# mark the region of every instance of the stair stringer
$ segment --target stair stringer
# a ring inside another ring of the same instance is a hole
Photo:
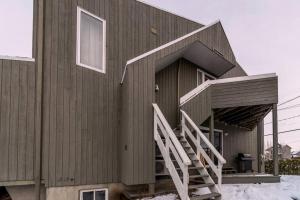
[[[215,185],[213,187],[209,187],[210,192],[221,193],[220,189],[218,188],[214,181],[209,174],[206,168],[201,161],[197,158],[196,153],[193,149],[194,148],[188,148],[190,149],[185,152],[190,153],[194,153],[192,157],[190,158],[195,166],[197,167],[201,167],[201,169],[197,169],[200,175],[206,175],[208,174],[209,176],[201,178],[204,180],[205,184],[207,183],[211,183]],[[187,141],[185,137],[184,140],[185,140],[187,145],[183,146],[183,147],[187,146],[191,147],[191,146],[188,141]]]

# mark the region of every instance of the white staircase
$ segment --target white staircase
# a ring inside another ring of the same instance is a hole
[[[181,110],[181,114],[182,118],[181,123],[181,130],[179,134],[175,134],[157,105],[158,104],[153,104],[154,112],[154,137],[162,156],[168,171],[173,181],[179,195],[182,200],[188,200],[221,199],[222,168],[222,167],[226,162],[225,160],[209,141],[206,137],[185,112]],[[214,163],[204,150],[200,144],[202,140],[212,153],[218,159],[218,163],[216,166]],[[216,184],[210,175],[213,174],[217,177],[218,183]],[[210,173],[208,172],[207,167],[209,168]],[[206,192],[202,189],[205,188]]]

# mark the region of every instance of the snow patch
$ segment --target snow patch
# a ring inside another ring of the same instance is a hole
[[[222,199],[225,200],[300,200],[300,176],[281,176],[281,183],[274,183],[252,184],[226,184],[222,185]],[[153,198],[147,198],[147,200],[153,199],[154,200],[174,200],[178,199],[176,194],[169,194],[167,195],[160,196]],[[199,194],[207,193],[207,189],[201,189],[195,193]]]

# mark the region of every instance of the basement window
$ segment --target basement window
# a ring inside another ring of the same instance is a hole
[[[95,189],[93,190],[84,190],[80,191],[80,200],[108,200],[108,190],[106,189]]]
[[[79,7],[78,6],[77,13],[77,56],[76,61],[77,65],[94,70],[100,72],[105,73],[106,39],[106,21],[91,13]]]

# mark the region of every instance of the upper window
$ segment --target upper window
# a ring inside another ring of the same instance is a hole
[[[0,59],[23,59],[28,58],[30,59],[34,56],[32,55],[33,43],[33,0],[11,0],[7,1],[0,1]]]
[[[105,49],[106,43],[105,45],[106,21],[78,7],[77,18],[77,65],[79,65],[91,69],[104,73],[105,73]]]
[[[212,80],[216,79],[216,78],[203,71],[199,69],[197,69],[197,86],[198,86],[207,81],[208,80]]]
[[[95,189],[93,190],[85,190],[80,192],[80,200],[108,200],[108,190],[106,189]]]

